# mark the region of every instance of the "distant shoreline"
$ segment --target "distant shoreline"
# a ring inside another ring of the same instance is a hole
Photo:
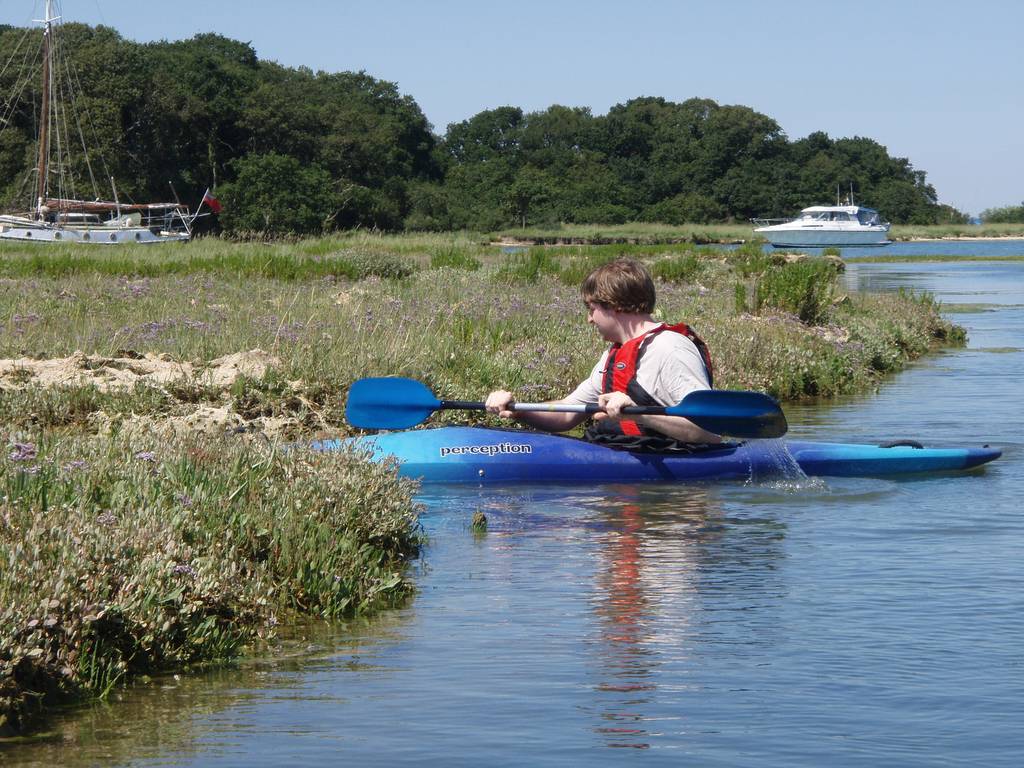
[[[530,247],[537,246],[560,247],[607,245],[678,245],[684,243],[693,243],[703,245],[742,245],[750,240],[731,238],[706,238],[674,237],[660,238],[653,236],[590,237],[580,236],[539,236],[520,238],[504,237],[489,241],[489,245],[497,247]],[[927,237],[912,236],[894,238],[891,243],[912,242],[1000,241],[1024,240],[1024,235],[994,235]]]
[[[1024,240],[1024,235],[992,235],[988,236],[958,236],[936,237],[916,237],[900,238],[892,242],[947,241],[990,241],[1013,240]]]

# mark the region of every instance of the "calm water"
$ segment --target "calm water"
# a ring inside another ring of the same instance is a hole
[[[854,259],[861,256],[890,255],[926,257],[939,255],[944,256],[979,256],[992,257],[1024,255],[1024,240],[1001,238],[989,240],[941,240],[897,242],[884,246],[861,248],[842,248],[841,252],[843,259]],[[809,253],[820,253],[822,249],[802,249]],[[800,249],[783,249],[787,250],[802,250]]]
[[[1019,766],[1024,755],[1024,644],[1022,388],[1024,369],[1024,263],[922,263],[849,266],[846,281],[873,290],[922,289],[957,307],[956,321],[970,329],[969,349],[939,354],[886,382],[875,395],[823,406],[787,407],[794,437],[871,441],[910,436],[930,444],[987,442],[1005,447],[1005,457],[981,473],[905,481],[799,479],[760,485],[614,486],[574,489],[432,490],[422,496],[430,545],[415,570],[420,592],[409,606],[371,623],[311,630],[297,655],[157,684],[60,720],[50,741],[0,752],[3,764],[259,766],[295,765],[587,765],[812,766]],[[474,536],[468,522],[478,509],[491,521],[488,534]]]

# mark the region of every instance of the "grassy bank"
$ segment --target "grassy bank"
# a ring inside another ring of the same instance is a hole
[[[82,350],[117,359],[150,352],[197,363],[193,378],[137,391],[100,392],[94,376],[87,387],[68,387],[41,393],[27,386],[8,396],[0,418],[19,427],[88,427],[93,411],[102,410],[122,421],[129,415],[174,415],[201,402],[229,403],[247,415],[294,417],[292,438],[315,429],[344,430],[340,409],[347,384],[360,376],[393,374],[421,377],[446,397],[478,396],[498,384],[522,388],[532,396],[557,396],[585,376],[603,345],[586,323],[576,285],[593,265],[625,252],[649,262],[660,281],[660,311],[667,320],[687,319],[706,337],[716,355],[719,386],[765,390],[783,398],[862,391],[936,343],[962,340],[926,296],[840,296],[833,271],[819,260],[787,265],[781,256],[750,247],[729,252],[693,246],[595,246],[567,249],[535,249],[511,255],[470,242],[368,237],[363,240],[327,240],[272,246],[198,242],[185,247],[111,254],[88,250],[7,255],[0,269],[0,299],[8,309],[1,319],[0,358],[54,358]],[[201,374],[203,361],[252,348],[265,350],[278,362],[268,376],[211,389]]]
[[[403,577],[404,562],[418,547],[410,487],[382,468],[345,454],[285,453],[235,440],[146,440],[50,434],[34,442],[9,440],[0,461],[0,735],[29,730],[46,707],[64,701],[103,696],[113,687],[141,675],[231,657],[274,633],[274,627],[299,612],[330,617],[398,600],[410,589]]]
[[[537,244],[626,244],[730,243],[741,242],[753,238],[753,225],[748,223],[726,224],[700,224],[672,225],[652,223],[629,223],[616,225],[567,224],[541,227],[513,228],[493,233],[488,238],[494,242],[525,242]]]
[[[910,225],[896,225],[891,228],[890,237],[895,240],[981,238],[1024,238],[1024,224],[1016,224],[1010,223],[1000,224],[992,223],[976,225],[930,225],[926,226]]]

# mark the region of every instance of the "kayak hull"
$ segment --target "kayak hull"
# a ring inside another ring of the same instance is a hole
[[[593,483],[653,481],[743,480],[783,474],[795,463],[809,476],[869,477],[958,471],[980,466],[1001,456],[1001,450],[992,448],[924,448],[907,445],[886,446],[771,440],[728,445],[691,454],[636,453],[613,449],[574,438],[524,430],[471,427],[441,427],[314,443],[313,449],[326,451],[352,448],[368,451],[374,460],[398,459],[400,474],[427,483]]]

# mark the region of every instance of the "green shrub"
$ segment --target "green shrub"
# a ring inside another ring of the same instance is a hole
[[[482,265],[480,261],[464,249],[453,244],[443,247],[434,249],[431,253],[430,264],[431,269],[447,268],[474,271],[478,270]]]
[[[734,287],[735,311],[738,314],[743,314],[748,311],[747,296],[747,290],[746,285],[740,282],[737,282]]]
[[[779,257],[770,252],[766,252],[761,241],[748,242],[733,250],[726,253],[729,264],[743,277],[749,277],[763,274],[779,262]]]
[[[519,282],[530,283],[536,283],[541,275],[554,275],[560,272],[561,266],[559,261],[549,248],[541,247],[533,247],[524,252],[520,252],[509,254],[504,263],[495,274],[497,281],[513,283]]]
[[[680,256],[673,256],[655,261],[652,268],[652,273],[655,278],[670,282],[691,283],[704,272],[704,263],[692,253]]]
[[[803,322],[809,325],[819,325],[827,319],[836,290],[836,266],[830,261],[807,259],[775,268],[765,272],[757,283],[755,303],[758,310],[766,306],[793,313]]]
[[[333,274],[346,277],[352,280],[359,280],[374,276],[387,279],[400,279],[408,277],[416,271],[416,267],[412,262],[394,255],[383,253],[370,253],[358,251],[343,251],[327,257],[324,261],[334,267],[329,271]]]
[[[405,562],[420,546],[409,482],[396,480],[390,468],[350,454],[263,450],[232,440],[154,441],[67,439],[36,441],[6,440],[0,460],[0,735],[24,731],[43,707],[65,699],[98,697],[135,676],[236,655],[244,645],[273,633],[278,616],[298,611],[328,617],[351,613],[405,596],[411,589],[403,574]]]
[[[576,288],[580,286],[585,278],[595,269],[606,263],[610,262],[623,255],[622,249],[608,246],[583,248],[580,252],[572,256],[562,265],[557,278],[564,284]]]

